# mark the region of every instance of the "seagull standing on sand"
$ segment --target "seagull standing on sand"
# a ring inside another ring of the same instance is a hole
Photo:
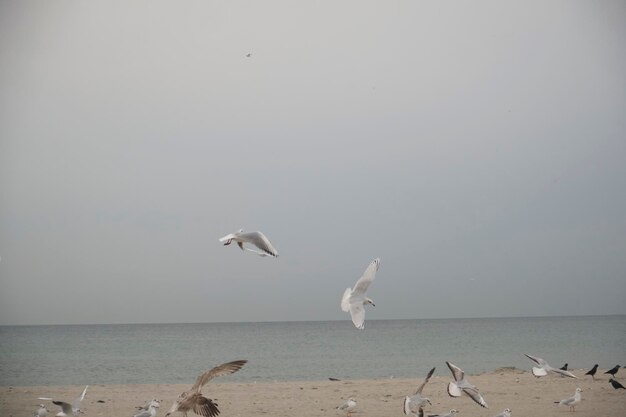
[[[589,371],[584,374],[587,375],[591,375],[593,380],[595,380],[595,375],[597,371],[599,365],[597,364],[595,364]]]
[[[618,389],[626,389],[623,385],[614,379],[610,377],[609,382],[613,387],[613,388],[617,390]]]
[[[458,413],[460,412],[455,409],[451,409],[449,413],[443,414],[428,415],[428,417],[453,417]]]
[[[347,414],[347,416],[351,416],[350,415],[356,407],[357,403],[356,402],[353,398],[349,398],[348,401],[341,405],[336,408],[337,409],[341,411],[345,411]]]
[[[377,258],[371,262],[363,274],[355,284],[354,289],[348,288],[345,291],[341,301],[341,309],[345,312],[349,312],[356,328],[360,329],[364,329],[365,305],[368,304],[375,305],[372,299],[365,296],[366,291],[375,278],[378,269],[380,264],[380,259]]]
[[[48,413],[48,411],[44,404],[39,404],[39,409],[33,414],[37,417],[46,417]]]
[[[61,407],[62,411],[56,414],[57,417],[61,417],[78,416],[82,411],[80,407],[81,403],[85,397],[89,385],[86,385],[80,396],[76,398],[72,404],[66,402],[53,400],[52,398],[39,397],[39,399],[44,400],[48,400],[54,402],[52,403]]]
[[[620,367],[620,365],[616,365],[616,366],[609,370],[603,373],[605,374],[609,374],[613,376],[613,378],[618,371]]]
[[[447,365],[451,371],[455,381],[448,384],[448,394],[452,397],[460,397],[463,391],[478,404],[487,409],[488,405],[476,387],[468,382],[465,378],[463,370],[450,362],[446,361]]]
[[[538,365],[538,367],[533,367],[532,372],[534,376],[539,377],[546,376],[549,371],[572,378],[577,378],[575,375],[568,371],[555,368],[551,367],[544,359],[526,354],[524,355],[527,357]]]
[[[234,240],[242,250],[246,250],[257,254],[261,256],[267,256],[278,257],[278,253],[264,234],[259,231],[244,233],[242,228],[237,232],[229,234],[219,239],[219,241],[225,245],[230,245]],[[249,244],[253,245],[261,251],[259,251],[245,247],[244,244]]]
[[[197,414],[206,417],[216,417],[220,412],[216,403],[201,394],[201,390],[203,386],[216,377],[234,373],[241,369],[247,362],[247,360],[237,360],[217,366],[199,375],[194,384],[190,390],[182,393],[174,403],[169,411],[167,412],[166,417],[177,411],[182,412],[185,417],[190,410]]]
[[[136,417],[155,417],[157,412],[156,409],[160,407],[160,404],[158,400],[154,399],[148,404],[147,410],[141,412],[133,416]]]
[[[428,403],[428,404],[432,405],[429,398],[422,396],[422,391],[424,387],[429,380],[432,376],[436,368],[432,368],[429,372],[424,380],[420,386],[416,390],[414,395],[410,397],[406,395],[404,402],[404,411],[405,415],[413,414],[414,416],[423,417],[424,415],[423,407]]]
[[[557,401],[554,403],[569,407],[570,412],[571,411],[575,411],[575,407],[581,400],[581,395],[582,389],[580,388],[576,388],[576,392],[575,392],[574,396],[564,399],[560,401]]]
[[[499,415],[493,416],[496,417],[511,417],[511,409],[507,408],[506,409],[502,411],[504,412],[497,414]]]

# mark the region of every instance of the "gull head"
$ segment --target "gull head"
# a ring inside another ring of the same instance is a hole
[[[576,387],[576,392],[582,392],[582,390],[579,386],[577,389]]]
[[[453,410],[450,410],[450,414],[454,415],[458,413],[459,413],[459,411],[455,409],[451,409]]]
[[[370,304],[375,307],[374,301],[372,299],[368,298],[366,298],[365,301],[366,304]]]

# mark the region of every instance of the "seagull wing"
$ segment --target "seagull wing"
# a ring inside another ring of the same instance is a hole
[[[137,414],[132,417],[151,417],[151,412],[149,411],[144,411]]]
[[[463,388],[463,391],[478,404],[485,408],[488,408],[487,404],[483,397],[482,396],[476,388],[472,388],[466,387],[467,388]]]
[[[350,311],[350,306],[349,299],[352,291],[351,288],[347,288],[345,291],[341,301],[341,307],[342,311],[346,312]]]
[[[278,252],[263,233],[259,231],[255,231],[257,232],[244,233],[238,236],[238,238],[245,242],[247,242],[254,245],[262,251],[269,255],[274,257],[278,257]]]
[[[378,269],[380,264],[380,259],[378,258],[371,262],[363,274],[356,283],[353,290],[353,294],[358,295],[364,295],[368,287],[374,280]]]
[[[211,400],[203,396],[199,393],[194,393],[188,397],[180,403],[178,409],[179,411],[186,410],[193,410],[197,414],[204,417],[215,417],[220,413],[217,404]],[[183,413],[186,415],[186,412]]]
[[[426,377],[425,379],[415,392],[415,394],[421,393],[424,387],[429,380],[432,376],[435,370],[435,367],[433,367],[429,372]]]
[[[459,381],[463,379],[464,377],[464,372],[462,369],[455,365],[447,361],[446,362],[447,365],[451,371],[455,381]]]
[[[352,320],[356,328],[361,329],[365,328],[364,327],[365,313],[365,309],[362,302],[351,303],[349,307],[350,307],[350,312]]]
[[[72,405],[73,409],[76,410],[80,409],[81,402],[82,402],[85,397],[88,387],[88,385],[86,385],[80,396],[75,399]]]
[[[60,406],[63,412],[64,413],[68,415],[68,416],[73,415],[73,412],[72,407],[69,403],[61,401],[57,401],[53,400],[52,402],[56,405]]]
[[[229,374],[236,372],[242,368],[247,362],[247,360],[237,360],[217,366],[206,372],[198,376],[191,390],[192,391],[198,393],[202,387],[211,380],[217,377]]]
[[[560,374],[567,377],[573,378],[577,378],[574,374],[568,371],[559,369],[552,369],[553,372]]]
[[[541,367],[545,367],[547,364],[547,363],[544,359],[526,354],[524,355]]]

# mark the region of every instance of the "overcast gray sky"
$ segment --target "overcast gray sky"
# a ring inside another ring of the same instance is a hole
[[[343,290],[354,283],[372,259],[380,256],[382,264],[369,293],[377,305],[366,313],[368,319],[552,315],[626,314],[626,1],[563,1],[395,2],[272,1],[122,2],[2,2],[0,15],[0,324],[325,320],[350,319],[338,307]],[[264,231],[281,254],[278,259],[262,258],[219,243],[218,238],[239,228]]]

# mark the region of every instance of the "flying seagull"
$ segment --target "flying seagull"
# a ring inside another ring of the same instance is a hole
[[[592,369],[585,373],[585,375],[591,375],[593,380],[595,380],[595,375],[597,371],[599,365],[597,364],[595,364]]]
[[[348,401],[341,405],[335,408],[341,411],[345,411],[347,414],[349,416],[357,405],[356,401],[352,398],[349,398]]]
[[[455,381],[448,384],[448,394],[452,397],[460,397],[463,391],[478,404],[487,409],[488,405],[476,387],[468,382],[465,378],[463,370],[450,362],[446,361],[447,365],[451,371]]]
[[[220,412],[216,403],[201,394],[201,388],[214,378],[236,372],[242,368],[247,362],[247,360],[237,360],[217,366],[199,375],[194,384],[190,390],[182,393],[174,403],[169,411],[167,412],[166,417],[177,411],[182,412],[185,417],[189,411],[193,412],[204,417],[216,417]]]
[[[158,400],[154,399],[148,404],[147,409],[133,416],[136,417],[155,417],[157,412],[156,409],[160,407],[160,403]]]
[[[218,240],[225,245],[230,245],[234,240],[242,250],[246,250],[257,254],[261,256],[268,256],[277,257],[279,256],[277,251],[263,233],[259,231],[244,233],[242,228],[239,231],[225,236]],[[253,245],[259,249],[259,251],[245,247],[244,244],[249,244]]]
[[[496,417],[511,417],[511,409],[507,408],[506,409],[502,411],[504,412],[497,414],[499,415],[493,416]]]
[[[614,379],[612,378],[610,378],[609,381],[613,388],[617,390],[618,389],[626,389],[623,385]]]
[[[452,408],[449,413],[443,414],[428,415],[428,417],[453,417],[460,412]]]
[[[555,368],[551,367],[544,359],[526,354],[524,355],[527,357],[538,365],[538,367],[533,367],[532,372],[534,376],[539,377],[546,376],[549,371],[572,378],[577,378],[575,375],[568,371]]]
[[[609,370],[603,373],[605,374],[609,374],[613,376],[613,378],[618,371],[620,367],[620,365],[616,365],[616,366]]]
[[[404,411],[405,415],[413,414],[414,416],[423,417],[424,415],[423,407],[428,403],[428,404],[432,405],[429,398],[422,396],[422,391],[424,387],[429,380],[432,376],[436,368],[432,368],[429,372],[424,380],[420,385],[415,392],[412,397],[406,396],[404,402]]]
[[[345,312],[349,312],[356,328],[360,329],[364,329],[365,305],[368,304],[375,306],[373,300],[365,296],[366,291],[375,278],[378,269],[380,264],[380,259],[376,257],[369,265],[363,274],[356,283],[353,289],[347,288],[344,292],[341,302],[341,309]]]
[[[44,400],[48,400],[54,402],[52,403],[61,407],[62,411],[55,415],[58,417],[78,416],[82,411],[80,407],[81,403],[85,396],[89,385],[86,385],[80,396],[76,398],[72,404],[62,401],[53,400],[52,398],[39,397],[39,399]]]
[[[564,399],[560,401],[555,401],[556,404],[565,405],[563,406],[568,406],[570,411],[575,411],[575,407],[581,400],[581,395],[582,389],[580,388],[576,388],[576,392],[575,392],[574,396]]]

